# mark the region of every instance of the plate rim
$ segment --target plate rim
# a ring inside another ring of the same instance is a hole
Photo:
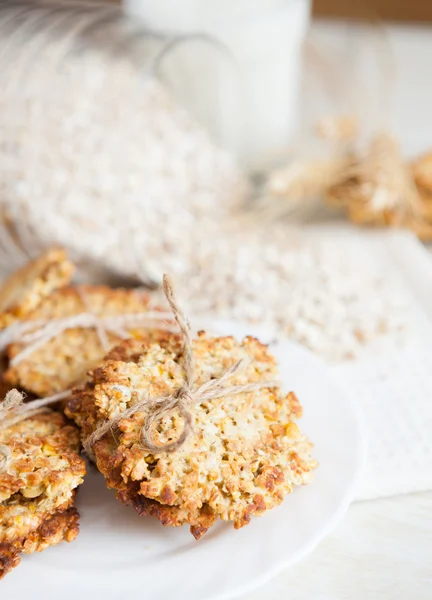
[[[338,506],[332,515],[318,531],[314,537],[296,554],[288,558],[282,559],[275,563],[272,569],[267,569],[262,575],[258,575],[246,584],[240,585],[228,592],[219,593],[207,596],[204,600],[232,600],[260,588],[273,579],[284,570],[291,567],[299,562],[316,548],[322,540],[328,536],[342,520],[355,498],[355,494],[366,465],[368,443],[366,426],[364,415],[361,409],[346,389],[344,385],[337,381],[335,375],[322,359],[300,344],[291,340],[278,340],[277,344],[287,345],[306,355],[308,359],[317,362],[325,371],[334,386],[340,390],[346,400],[353,415],[357,430],[358,436],[357,456],[358,466],[352,481],[342,497]],[[249,326],[250,331],[254,328]]]
[[[353,466],[352,473],[349,478],[345,473],[347,484],[335,498],[333,502],[334,508],[330,502],[328,513],[322,520],[322,524],[317,520],[316,531],[309,531],[303,544],[300,538],[299,549],[291,548],[289,552],[279,558],[272,555],[261,570],[253,569],[240,573],[237,581],[232,576],[223,587],[223,573],[219,570],[215,575],[222,580],[222,584],[215,586],[215,592],[208,588],[204,595],[202,588],[188,591],[194,600],[229,600],[250,593],[266,584],[281,572],[297,563],[314,550],[317,545],[332,531],[345,515],[354,497],[359,481],[364,469],[367,455],[367,432],[364,419],[359,406],[355,403],[354,398],[324,362],[311,352],[300,345],[289,340],[279,341],[276,345],[281,348],[281,355],[286,348],[290,353],[295,353],[308,361],[310,368],[315,364],[319,370],[321,379],[326,379],[330,388],[340,392],[337,405],[341,403],[345,404],[350,423],[350,430],[356,433],[351,461]],[[153,589],[159,599],[164,592],[168,598],[171,591]],[[116,589],[106,596],[116,600]],[[254,327],[246,326],[249,333],[254,336]],[[259,337],[265,341],[265,337],[260,330]],[[277,358],[276,348],[271,343],[270,350],[274,349]],[[242,337],[237,333],[233,327],[235,337]],[[37,589],[35,599],[39,597]],[[276,536],[275,540],[278,545],[279,541]],[[290,360],[289,354],[285,359]],[[283,377],[282,367],[280,372]],[[274,527],[269,529],[274,532]],[[241,324],[236,322],[237,327]]]

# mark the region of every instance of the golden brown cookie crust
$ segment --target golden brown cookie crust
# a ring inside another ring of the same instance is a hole
[[[106,353],[95,328],[75,328],[66,330],[46,343],[15,366],[10,366],[4,374],[4,379],[13,386],[19,386],[40,396],[45,396],[63,391],[81,383],[85,380],[87,372],[98,364],[104,357]],[[105,317],[146,312],[150,303],[148,293],[127,289],[112,289],[106,286],[76,286],[63,288],[55,291],[48,297],[42,300],[34,311],[27,315],[26,321],[43,319],[61,319],[89,311],[95,316]],[[7,351],[9,359],[13,359],[22,349],[21,344],[12,344]],[[107,340],[110,347],[117,345],[121,338],[111,333],[107,333]]]
[[[278,388],[263,388],[258,391],[228,396],[199,404],[191,408],[194,432],[179,450],[171,453],[152,453],[142,448],[139,435],[146,415],[144,410],[120,421],[118,431],[103,437],[94,446],[97,465],[106,478],[108,486],[116,489],[119,500],[133,505],[140,514],[151,514],[167,525],[189,524],[194,535],[199,538],[218,518],[233,521],[236,528],[247,524],[253,514],[261,514],[279,504],[295,486],[308,483],[317,462],[311,457],[311,444],[299,430],[294,420],[301,414],[301,408],[294,394],[283,395]],[[156,343],[145,345],[139,355],[137,340],[123,342],[93,374],[93,379],[68,403],[67,414],[76,420],[85,437],[93,432],[98,420],[111,419],[139,400],[138,390],[146,390],[150,396],[166,395],[181,387],[184,382],[182,344],[179,336],[167,334]],[[231,378],[230,386],[273,380],[278,376],[276,362],[262,343],[249,337],[239,343],[232,337],[208,338],[202,333],[193,343],[198,385],[221,375],[241,359],[249,359],[248,367]],[[181,416],[175,413],[164,418],[154,433],[156,443],[164,444],[177,438],[183,426]]]
[[[0,328],[2,329],[23,318],[36,308],[42,299],[50,295],[52,291],[69,283],[75,270],[64,249],[59,248],[49,250],[14,273],[0,285]]]
[[[72,541],[78,532],[77,520],[79,516],[73,506],[76,487],[82,483],[85,472],[85,460],[78,455],[80,444],[77,430],[62,414],[47,410],[47,411],[0,430],[0,443],[5,445],[11,450],[11,455],[0,475],[0,577],[19,563],[19,554],[40,551],[63,540]]]
[[[0,429],[0,444],[4,444],[11,448],[11,457],[7,468],[0,473],[0,502],[8,501],[13,495],[18,493],[25,499],[35,499],[40,503],[43,499],[50,509],[63,502],[61,499],[65,494],[70,496],[72,490],[80,484],[85,473],[85,462],[78,454],[80,448],[79,433],[75,426],[67,422],[62,414],[50,411],[29,418],[4,429]],[[5,507],[0,504],[0,518]]]
[[[28,554],[42,551],[51,546],[55,546],[62,541],[72,542],[79,533],[79,515],[75,507],[71,507],[58,511],[44,520],[36,530],[32,532],[26,537],[19,538],[11,542],[0,542],[0,579],[6,575],[9,571],[20,563],[20,553],[24,553]]]

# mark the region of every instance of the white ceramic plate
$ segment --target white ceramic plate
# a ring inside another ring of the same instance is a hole
[[[164,528],[154,518],[140,518],[131,508],[123,506],[115,500],[113,492],[106,489],[103,478],[92,468],[78,494],[78,507],[81,514],[81,532],[77,540],[22,559],[22,564],[0,582],[0,597],[4,599],[25,600],[74,600],[91,598],[109,600],[221,600],[242,594],[261,584],[311,551],[343,516],[353,496],[354,488],[365,458],[365,445],[360,421],[349,399],[334,382],[323,365],[307,351],[289,342],[272,347],[278,359],[286,390],[295,390],[304,406],[304,416],[301,420],[301,427],[315,443],[315,454],[320,463],[314,482],[288,496],[282,506],[252,521],[250,525],[236,532],[230,524],[220,523],[198,542],[193,539],[186,527],[180,529]],[[238,325],[234,334],[241,335],[246,331]],[[218,331],[233,330],[232,323],[230,327],[219,326]]]

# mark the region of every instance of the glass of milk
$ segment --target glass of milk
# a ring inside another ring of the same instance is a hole
[[[218,142],[235,152],[245,167],[255,167],[288,146],[296,127],[302,42],[308,26],[310,11],[310,0],[124,0],[124,7],[129,14],[139,17],[152,29],[167,35],[169,40],[158,62],[159,75],[182,104],[203,123]]]

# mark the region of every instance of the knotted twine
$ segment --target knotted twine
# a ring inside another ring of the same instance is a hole
[[[89,305],[84,296],[80,294],[87,312],[59,319],[49,320],[38,320],[23,322],[17,322],[6,328],[0,334],[0,353],[4,351],[9,344],[18,343],[25,348],[10,361],[10,366],[15,366],[38,349],[68,329],[81,328],[95,328],[104,351],[108,350],[107,332],[111,333],[122,339],[130,337],[127,330],[139,327],[154,327],[171,331],[176,331],[166,320],[171,318],[171,313],[160,311],[152,311],[107,317],[99,317],[90,312]],[[48,406],[70,396],[72,390],[68,389],[45,398],[24,403],[25,395],[13,388],[6,395],[4,400],[0,402],[0,430],[45,411]],[[12,455],[10,447],[4,444],[0,444],[0,473],[8,469]]]
[[[9,361],[11,366],[15,366],[45,344],[68,329],[79,328],[95,328],[104,351],[108,350],[107,332],[111,333],[122,339],[130,337],[127,330],[144,326],[149,327],[154,326],[161,330],[176,331],[166,320],[172,318],[170,313],[159,311],[152,311],[107,317],[98,317],[89,311],[61,319],[47,320],[39,320],[15,323],[3,330],[0,334],[0,353],[4,351],[9,344],[18,343],[25,348]],[[70,396],[72,390],[68,389],[45,398],[24,403],[25,395],[13,388],[6,395],[4,400],[0,402],[0,430],[45,411],[46,407]],[[12,454],[8,445],[0,444],[0,473],[6,470],[10,462]],[[86,309],[89,310],[88,303],[82,298],[86,305]]]
[[[281,386],[279,381],[265,381],[242,385],[225,385],[231,377],[247,367],[250,361],[242,359],[228,369],[218,378],[212,379],[201,385],[196,387],[196,365],[193,350],[193,341],[189,322],[179,307],[171,278],[167,275],[163,276],[163,290],[181,334],[183,345],[183,356],[185,375],[185,383],[172,393],[164,396],[149,397],[146,390],[137,391],[142,397],[137,403],[118,415],[98,425],[95,431],[83,441],[83,446],[87,453],[92,457],[94,444],[117,425],[122,419],[127,418],[140,411],[145,411],[147,414],[141,429],[141,442],[143,447],[150,452],[172,452],[178,450],[184,443],[192,432],[192,416],[189,409],[204,402],[226,396],[257,391],[263,388],[275,388]],[[178,411],[183,420],[183,430],[176,440],[160,445],[153,441],[153,428],[165,416],[174,411]]]
[[[24,404],[25,395],[17,390],[13,389],[8,391],[4,399],[0,403],[0,430],[5,429],[34,415],[45,412],[48,406],[68,397],[72,390],[67,390],[42,399],[38,399]],[[4,444],[0,444],[0,473],[6,471],[11,459],[12,455],[10,447]]]

